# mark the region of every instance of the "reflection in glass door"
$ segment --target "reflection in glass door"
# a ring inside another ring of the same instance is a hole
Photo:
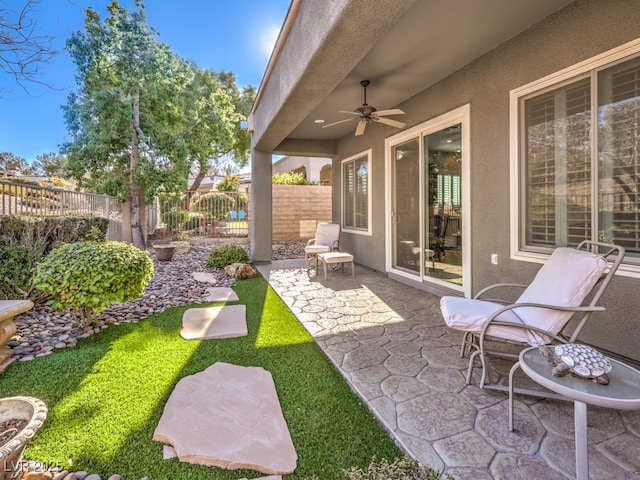
[[[461,124],[457,124],[423,136],[423,146],[425,181],[426,188],[425,203],[424,244],[426,248],[426,256],[424,264],[424,275],[432,278],[436,278],[462,286],[462,204],[461,191],[462,169]]]
[[[386,265],[390,273],[414,281],[462,292],[467,296],[471,295],[470,242],[471,237],[468,205],[469,185],[469,121],[470,105],[465,105],[386,139],[386,192],[387,196]]]
[[[420,164],[419,140],[416,138],[407,142],[394,146],[392,152],[392,229],[393,249],[392,266],[405,272],[420,275],[422,257],[421,253],[420,222]]]

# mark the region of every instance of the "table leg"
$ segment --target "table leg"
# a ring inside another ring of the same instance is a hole
[[[587,405],[583,402],[575,400],[574,403],[574,415],[575,437],[576,465],[576,480],[588,480],[589,476],[588,457],[587,423]]]
[[[514,374],[517,369],[520,368],[520,363],[518,362],[513,365],[510,371],[509,376],[509,383],[508,387],[509,395],[508,405],[509,421],[509,430],[514,432],[514,387],[513,382],[514,378]]]

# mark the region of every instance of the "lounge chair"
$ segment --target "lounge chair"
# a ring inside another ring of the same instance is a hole
[[[341,228],[339,224],[323,222],[317,224],[315,238],[308,240],[307,244],[305,247],[305,265],[308,271],[315,267],[316,263],[316,255],[320,253],[325,253],[339,249],[339,244]]]
[[[540,269],[529,286],[504,283],[490,286],[480,291],[473,299],[450,296],[442,297],[440,305],[445,322],[451,328],[465,332],[461,348],[461,357],[470,354],[466,382],[470,385],[475,360],[479,357],[482,369],[480,381],[481,388],[488,382],[494,389],[507,390],[506,386],[492,382],[490,367],[487,355],[493,355],[517,359],[517,354],[510,353],[505,350],[489,351],[485,344],[489,340],[501,340],[525,347],[553,343],[574,343],[593,312],[606,310],[598,302],[621,262],[625,253],[623,248],[615,245],[589,241],[584,241],[575,248],[563,247],[556,248],[545,264]],[[501,289],[525,289],[514,304],[497,299],[481,299],[486,293]],[[569,335],[563,335],[563,331],[573,317],[578,323]]]

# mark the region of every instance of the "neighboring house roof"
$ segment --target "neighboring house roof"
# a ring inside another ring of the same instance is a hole
[[[224,179],[224,176],[214,175],[211,176],[207,176],[203,178],[198,189],[202,191],[215,189],[217,184]],[[195,180],[195,177],[190,177],[188,180],[188,187],[192,186]]]
[[[320,183],[320,172],[325,165],[331,165],[331,159],[324,157],[313,157],[291,156],[284,156],[273,163],[273,173],[285,173],[304,169],[305,175],[308,181]]]
[[[367,103],[380,110],[394,108],[534,24],[569,4],[571,0],[493,0],[465,2],[464,8],[454,6],[447,0],[379,0],[367,3],[344,0],[332,2],[311,2],[303,0],[293,0],[252,109],[249,128],[252,132],[254,149],[288,155],[331,156],[335,154],[336,140],[355,131],[356,122],[347,122],[325,129],[315,120],[324,120],[326,124],[350,118],[340,110],[351,111],[363,103],[361,80],[371,80],[367,93]],[[393,133],[392,127],[376,124],[371,128],[385,128]]]

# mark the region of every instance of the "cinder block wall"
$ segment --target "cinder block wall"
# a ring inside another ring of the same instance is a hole
[[[274,242],[304,242],[315,236],[317,222],[332,222],[331,198],[332,186],[324,186],[272,185],[272,209],[272,237]]]

